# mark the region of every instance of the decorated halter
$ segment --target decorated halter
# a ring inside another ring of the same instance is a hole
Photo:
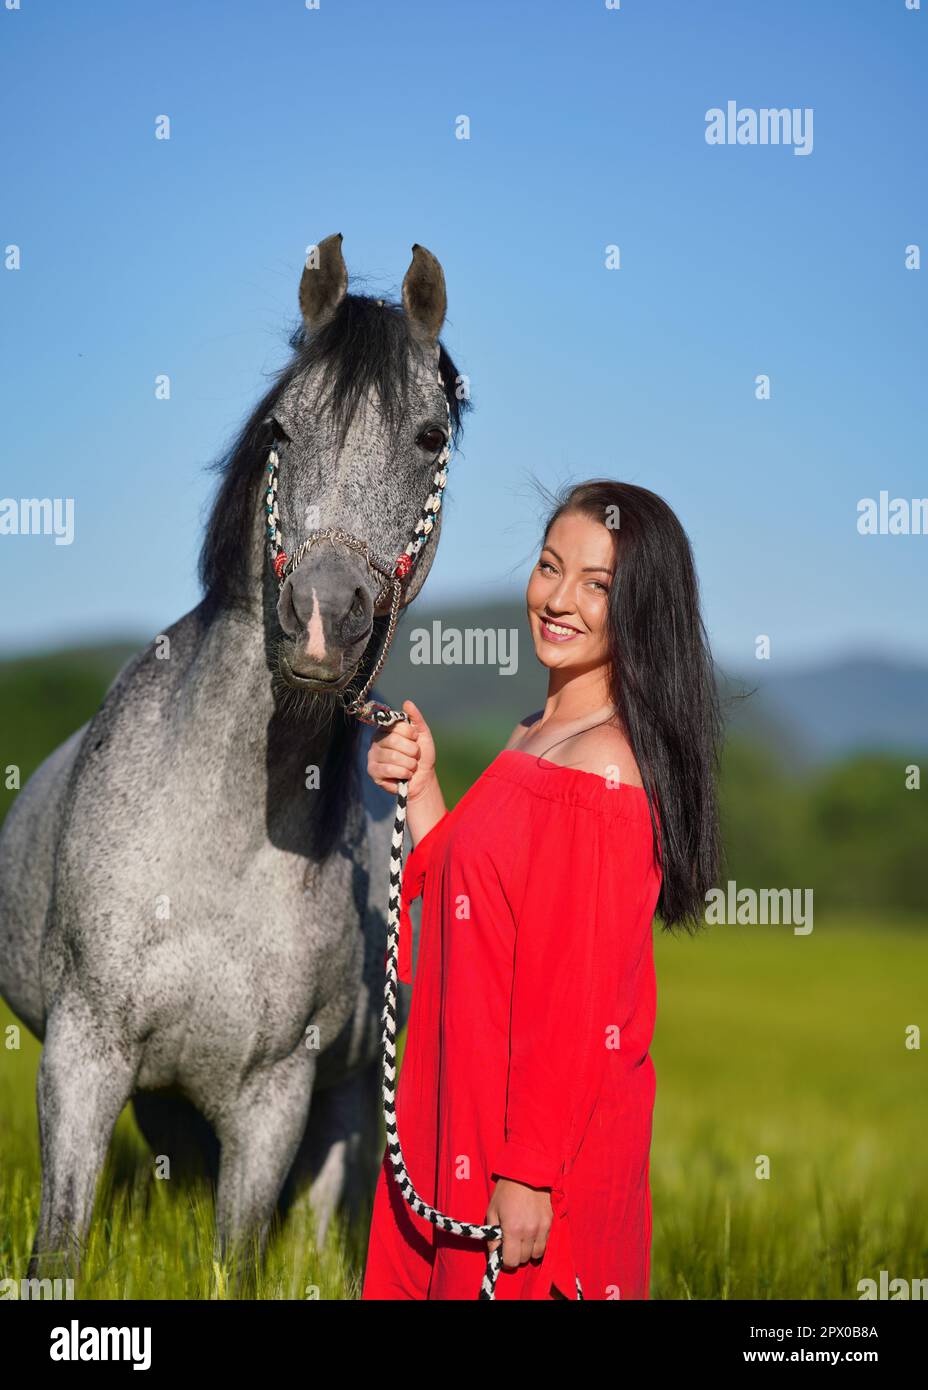
[[[367,543],[342,530],[334,528],[315,530],[307,534],[291,556],[283,548],[278,508],[279,458],[275,444],[268,454],[265,506],[267,517],[267,534],[271,565],[281,590],[314,544],[327,539],[334,545],[343,545],[358,552],[365,558],[371,571],[379,574],[383,581],[374,602],[375,612],[389,593],[391,597],[389,621],[379,657],[362,689],[346,707],[347,711],[366,723],[385,728],[408,717],[401,711],[396,711],[387,705],[365,698],[381,669],[395,633],[404,583],[433,530],[447,481],[447,464],[450,458],[452,434],[450,408],[445,395],[448,430],[446,442],[436,461],[432,487],[406,548],[391,562],[373,552]],[[444,385],[439,374],[438,380],[444,392]]]
[[[373,608],[391,594],[389,623],[378,660],[359,694],[345,708],[362,722],[386,729],[401,721],[409,722],[407,713],[366,697],[383,664],[396,630],[404,584],[431,535],[447,481],[447,466],[451,453],[452,427],[448,406],[448,438],[436,461],[432,487],[405,550],[391,563],[374,554],[368,544],[339,529],[314,530],[305,537],[291,556],[284,551],[277,504],[279,461],[276,446],[272,446],[268,458],[266,498],[267,530],[271,566],[281,589],[313,545],[324,539],[360,552],[372,570],[384,578]],[[404,1198],[415,1213],[445,1232],[478,1240],[502,1240],[501,1227],[461,1222],[433,1208],[418,1195],[408,1175],[400,1145],[395,1108],[399,922],[403,871],[403,849],[407,804],[408,780],[401,780],[397,787],[397,804],[391,843],[386,967],[382,1038],[383,1112],[387,1145],[395,1179]],[[502,1261],[501,1245],[489,1254],[478,1300],[494,1300],[496,1284]],[[577,1278],[577,1299],[584,1297]]]

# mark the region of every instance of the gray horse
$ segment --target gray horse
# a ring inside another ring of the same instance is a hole
[[[152,1151],[181,1163],[213,1146],[218,1254],[263,1246],[281,1194],[306,1194],[321,1238],[338,1204],[356,1214],[376,1179],[379,1063],[389,845],[395,804],[363,775],[370,732],[344,712],[373,670],[388,621],[380,583],[357,550],[326,541],[314,544],[280,591],[268,557],[264,485],[270,446],[280,457],[278,505],[284,547],[291,552],[309,531],[334,527],[367,541],[381,557],[401,554],[431,488],[436,460],[464,411],[455,368],[438,338],[447,307],[442,266],[417,245],[397,304],[349,293],[339,233],[310,252],[299,286],[303,322],[291,339],[292,359],[260,402],[225,459],[200,558],[204,600],[124,666],[95,717],[49,756],[19,795],[0,836],[0,992],[43,1044],[37,1091],[42,1163],[41,1209],[30,1269],[77,1268],[113,1126],[129,1098]],[[408,604],[426,579],[441,520],[402,592]]]

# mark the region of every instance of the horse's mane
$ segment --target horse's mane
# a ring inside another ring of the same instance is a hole
[[[258,504],[257,494],[272,438],[267,421],[282,395],[299,374],[319,364],[324,370],[325,400],[341,443],[358,406],[370,391],[378,397],[386,429],[393,436],[401,425],[409,388],[410,340],[405,312],[398,303],[348,294],[329,323],[308,338],[301,323],[289,337],[293,357],[278,373],[230,448],[209,467],[221,477],[206,525],[199,560],[199,574],[204,594],[199,612],[206,623],[221,610],[243,607],[248,600],[248,560]],[[310,703],[311,720],[327,720],[330,729],[323,784],[326,790],[314,817],[311,844],[301,847],[309,858],[311,873],[343,842],[348,814],[360,799],[355,753],[362,726],[341,709],[325,708]],[[438,367],[449,405],[453,441],[459,437],[463,413],[471,404],[457,395],[458,371],[441,344]],[[360,681],[366,678],[381,643],[387,618],[375,619],[373,638],[361,666]],[[270,739],[292,736],[274,725]]]
[[[409,390],[409,328],[401,305],[364,295],[347,294],[329,323],[308,338],[301,323],[290,336],[291,360],[276,373],[272,385],[253,410],[234,443],[209,467],[221,477],[205,529],[198,566],[203,593],[203,612],[209,616],[219,610],[242,606],[247,598],[247,562],[257,506],[256,487],[266,465],[271,439],[266,420],[282,395],[299,374],[319,364],[325,371],[327,404],[342,443],[360,402],[372,391],[379,400],[386,428],[392,435],[400,428]],[[454,441],[459,437],[463,414],[470,402],[457,397],[457,369],[444,347],[440,345],[439,370],[448,401]]]

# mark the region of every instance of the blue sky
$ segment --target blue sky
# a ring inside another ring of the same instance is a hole
[[[928,656],[923,610],[928,535],[858,535],[860,497],[925,495],[925,271],[905,270],[904,247],[927,244],[925,59],[928,10],[908,11],[904,0],[626,1],[610,12],[601,0],[390,0],[323,0],[316,11],[295,0],[139,4],[21,0],[20,11],[0,10],[0,88],[5,109],[0,247],[21,246],[21,269],[2,271],[3,496],[74,497],[74,544],[57,547],[50,536],[0,536],[0,644],[4,652],[117,634],[153,636],[198,601],[194,563],[213,481],[205,466],[228,444],[286,353],[305,247],[338,230],[360,287],[396,293],[416,241],[442,260],[450,293],[445,342],[472,382],[475,409],[451,469],[445,526],[426,594],[465,601],[522,590],[542,520],[529,474],[552,486],[606,473],[654,488],[675,507],[695,546],[712,645],[728,665],[746,666],[762,633],[783,666],[854,650]],[[741,106],[813,108],[814,149],[706,144],[706,111],[732,100]],[[157,374],[171,375],[172,400],[154,399]],[[771,399],[755,400],[757,374],[771,376]],[[172,139],[153,138],[160,114],[171,116]],[[621,270],[603,268],[608,245],[620,246]],[[470,117],[471,139],[455,139],[455,117]]]

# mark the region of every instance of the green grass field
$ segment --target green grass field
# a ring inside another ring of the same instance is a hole
[[[800,938],[784,927],[712,927],[696,938],[657,936],[658,1024],[653,1050],[658,1083],[651,1160],[653,1231],[651,1296],[656,1299],[858,1298],[857,1281],[880,1273],[912,1280],[928,1276],[928,1181],[924,1162],[925,1082],[920,1050],[906,1046],[906,1030],[923,1022],[928,984],[928,935],[921,921],[843,921],[817,922],[812,935]],[[212,1266],[212,1202],[207,1188],[156,1180],[150,1155],[127,1109],[119,1121],[99,1191],[86,1269],[75,1290],[77,1298],[222,1298],[230,1292],[223,1273]],[[24,1277],[38,1208],[39,1172],[34,1089],[39,1047],[24,1031],[19,1052],[1,1046],[11,1015],[0,1009],[0,1279]],[[257,1284],[257,1297],[278,1299],[352,1299],[359,1292],[367,1231],[337,1223],[320,1252],[315,1249],[311,1219],[300,1209],[276,1231]],[[770,1179],[755,1176],[760,1155],[769,1158]]]

